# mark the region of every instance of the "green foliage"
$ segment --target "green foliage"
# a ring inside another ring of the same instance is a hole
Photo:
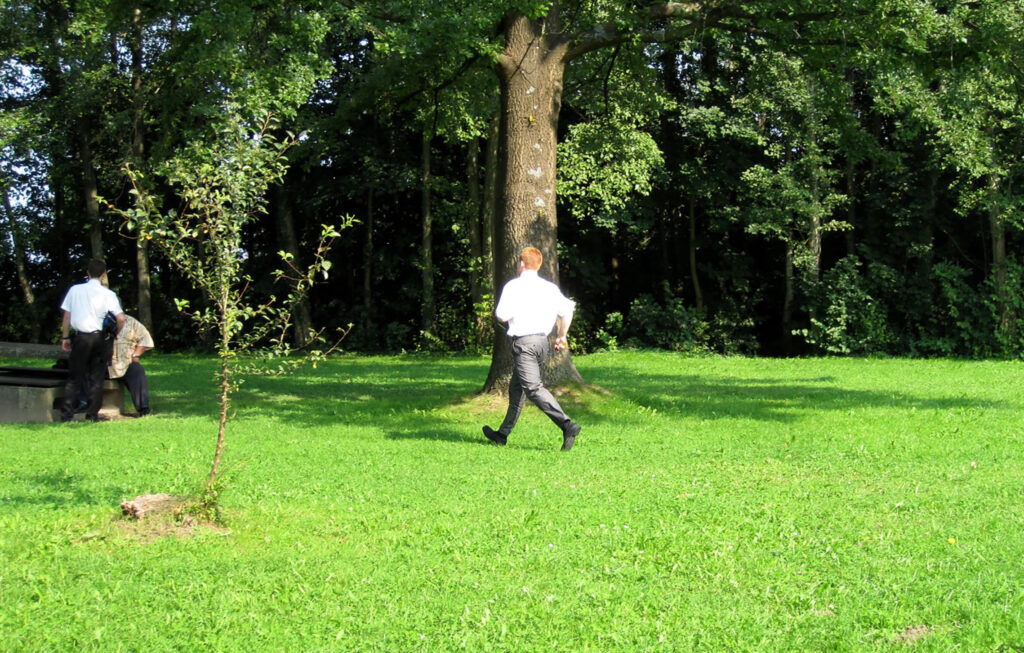
[[[895,339],[887,323],[887,316],[877,300],[870,295],[860,271],[862,264],[856,257],[850,256],[842,259],[824,275],[812,301],[817,304],[817,310],[812,311],[811,327],[797,332],[823,353],[864,355],[885,353]]]
[[[631,342],[643,346],[656,347],[678,352],[694,353],[706,351],[708,343],[707,331],[708,327],[701,312],[686,306],[682,298],[675,295],[667,283],[663,283],[661,301],[649,294],[642,294],[631,303],[626,324],[627,332],[631,337]]]
[[[608,351],[616,351],[619,347],[619,341],[622,337],[624,330],[624,318],[622,314],[618,312],[612,312],[607,315],[604,326],[597,330],[596,337],[601,346],[601,349]]]
[[[567,202],[576,216],[591,219],[599,226],[612,229],[619,222],[629,219],[637,210],[637,200],[651,193],[653,179],[663,164],[663,158],[653,138],[647,133],[634,127],[610,123],[581,123],[570,126],[568,135],[559,146],[559,180],[558,191],[561,199]]]
[[[991,312],[984,299],[972,286],[969,280],[973,273],[968,269],[950,262],[938,262],[933,267],[932,272],[937,283],[936,294],[929,321],[925,323],[925,331],[917,344],[923,352],[929,355],[982,357],[992,353],[993,335],[995,330]]]
[[[1009,257],[1004,266],[1005,280],[1001,287],[994,273],[987,278],[983,287],[988,291],[985,302],[990,312],[994,331],[995,347],[1001,356],[1019,358],[1024,357],[1024,266],[1017,257]]]

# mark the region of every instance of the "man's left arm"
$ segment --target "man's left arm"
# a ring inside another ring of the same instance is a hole
[[[63,352],[71,352],[70,327],[70,311],[64,310],[62,318],[62,333],[61,346]]]
[[[563,296],[564,304],[562,313],[558,315],[557,324],[557,335],[555,343],[556,350],[562,350],[568,348],[567,335],[573,319],[575,303]]]

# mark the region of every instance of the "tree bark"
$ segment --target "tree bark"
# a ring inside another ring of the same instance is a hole
[[[791,241],[786,241],[784,280],[784,296],[782,314],[781,334],[784,354],[789,357],[792,353],[792,313],[795,296],[794,287],[794,249]]]
[[[497,259],[496,248],[496,226],[499,219],[497,212],[497,204],[499,192],[498,181],[500,164],[498,159],[500,126],[499,114],[495,113],[491,119],[488,130],[487,150],[485,167],[483,213],[482,218],[482,233],[484,240],[482,248],[484,255],[484,276],[487,280],[488,288],[492,295],[496,292],[495,263]]]
[[[436,310],[436,300],[434,292],[434,271],[432,251],[433,229],[433,217],[431,211],[431,135],[428,128],[424,128],[422,139],[421,166],[421,215],[422,223],[421,260],[422,268],[421,272],[423,299],[421,318],[421,327],[423,332],[429,333],[433,332]]]
[[[467,217],[467,228],[469,240],[470,258],[469,276],[471,299],[475,306],[483,300],[483,286],[481,278],[481,268],[483,257],[483,246],[482,224],[483,208],[481,200],[481,192],[479,170],[480,147],[478,138],[472,138],[468,144],[466,156],[467,187],[469,210]]]
[[[90,226],[90,250],[92,258],[104,259],[102,222],[98,199],[98,187],[91,145],[91,130],[84,117],[79,124],[80,168],[81,174],[80,178],[82,199],[88,222]]]
[[[501,218],[500,246],[496,258],[496,292],[517,273],[518,252],[525,246],[534,246],[542,252],[544,259],[540,272],[542,277],[558,282],[556,199],[556,174],[557,128],[560,111],[564,72],[568,59],[569,40],[560,33],[557,5],[553,5],[545,18],[534,20],[518,14],[510,15],[505,24],[506,43],[497,65],[501,96],[499,211]],[[496,332],[491,366],[483,392],[506,393],[512,370],[511,350],[504,333]],[[565,352],[552,356],[544,370],[545,382],[554,385],[573,381],[583,382],[569,354]]]
[[[695,306],[698,311],[703,310],[703,295],[697,268],[696,227],[696,199],[692,194],[689,198],[688,224],[689,222],[689,259],[690,271],[695,299]]]
[[[8,184],[3,179],[0,183],[0,192],[2,192],[2,206],[4,211],[9,232],[9,237],[13,252],[15,270],[21,292],[26,304],[27,314],[30,324],[29,340],[34,343],[39,341],[41,330],[41,326],[38,319],[34,293],[27,271],[27,260],[24,248],[18,232],[17,223],[10,200]]]
[[[274,200],[274,216],[280,249],[291,255],[293,262],[297,267],[301,267],[300,251],[294,223],[294,212],[287,189],[283,186],[276,186],[272,190]],[[303,347],[308,343],[310,330],[312,325],[308,295],[295,306],[293,316],[294,322],[293,341],[296,346]]]
[[[856,254],[855,225],[857,221],[855,197],[857,197],[856,178],[856,171],[853,162],[848,160],[846,172],[847,198],[848,205],[847,214],[847,222],[850,226],[844,233],[844,238],[846,249],[846,255],[852,256]]]
[[[363,245],[363,258],[364,262],[363,271],[363,322],[362,326],[366,334],[372,333],[373,323],[373,278],[374,234],[374,190],[371,186],[367,191],[365,233]]]
[[[131,63],[133,96],[132,101],[132,153],[137,165],[141,165],[145,154],[145,135],[144,102],[142,88],[144,55],[141,22],[141,10],[137,7],[133,12]],[[135,240],[136,250],[136,267],[138,318],[146,327],[155,333],[152,314],[151,281],[147,243],[137,231]]]
[[[999,178],[992,173],[989,177],[989,204],[988,213],[992,253],[991,272],[994,281],[999,319],[998,328],[1000,332],[1004,334],[1009,333],[1012,320],[1007,282],[1006,238],[1005,225],[999,209],[997,194],[999,190]]]

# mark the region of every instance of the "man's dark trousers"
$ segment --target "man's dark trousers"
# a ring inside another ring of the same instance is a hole
[[[134,407],[140,414],[144,414],[148,412],[150,399],[149,395],[148,382],[144,369],[138,362],[132,362],[126,370],[124,376],[118,379],[129,391]]]
[[[64,393],[61,415],[63,421],[69,421],[73,418],[75,401],[80,396],[87,397],[86,418],[95,420],[102,405],[102,393],[106,362],[104,356],[107,350],[102,332],[78,333],[74,337],[69,358],[69,374]]]
[[[519,418],[527,397],[551,419],[562,430],[571,421],[552,394],[543,386],[541,374],[541,364],[550,354],[548,338],[544,335],[515,336],[512,341],[513,371],[509,387],[509,403],[505,419],[497,431],[507,437],[511,432]]]

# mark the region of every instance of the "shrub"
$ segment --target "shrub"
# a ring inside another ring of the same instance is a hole
[[[647,294],[640,295],[631,304],[625,330],[634,344],[690,353],[706,351],[708,343],[708,327],[701,312],[685,306],[682,298],[675,296],[667,282],[663,282],[663,301],[659,302],[653,295]]]
[[[887,322],[885,311],[867,290],[865,279],[859,274],[860,262],[856,256],[846,256],[824,275],[812,299],[817,306],[817,316],[810,319],[811,327],[796,332],[823,352],[838,354],[867,354],[884,353],[895,340]]]

